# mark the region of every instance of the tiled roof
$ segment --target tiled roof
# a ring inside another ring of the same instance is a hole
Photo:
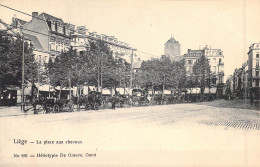
[[[23,20],[16,18],[18,22],[22,25],[26,24],[27,22]]]
[[[31,41],[35,48],[35,50],[40,51],[46,52],[43,48],[40,42],[37,37],[29,34],[24,33],[24,36],[30,40],[31,40]]]
[[[46,13],[41,13],[45,16],[46,20],[51,19],[55,20],[59,20],[63,22],[63,20],[59,18],[53,16]]]
[[[173,38],[175,37],[172,37],[165,43],[180,43]]]

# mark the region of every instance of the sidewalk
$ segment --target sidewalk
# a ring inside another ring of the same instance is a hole
[[[13,116],[29,115],[33,114],[33,110],[31,110],[31,109],[24,113],[21,111],[21,107],[19,106],[13,106],[9,107],[5,106],[1,106],[0,109],[0,117]],[[26,106],[25,109],[27,109],[31,108],[31,106]]]
[[[260,102],[259,100],[255,100],[253,105],[250,104],[250,100],[248,99],[243,99],[231,100],[227,100],[222,99],[218,100],[214,100],[213,102],[204,102],[198,103],[196,104],[202,105],[206,105],[222,108],[236,108],[252,110],[258,110],[259,112],[260,108]]]

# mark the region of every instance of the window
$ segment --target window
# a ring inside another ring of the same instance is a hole
[[[56,21],[55,24],[55,31],[57,31],[57,26],[58,26]]]
[[[52,28],[51,24],[52,24],[50,20],[49,21],[48,19],[47,24],[50,30],[51,29],[52,31],[52,29],[51,26]]]
[[[41,64],[41,55],[39,55],[39,60],[38,60]]]
[[[221,60],[223,59],[219,58],[219,64],[223,61]]]
[[[259,87],[259,80],[256,80],[256,87]]]
[[[259,61],[256,61],[256,67],[259,67]]]
[[[50,50],[55,51],[55,45],[54,44],[50,44]]]
[[[212,84],[214,84],[215,86],[216,82],[216,78],[212,78]]]
[[[57,51],[61,52],[61,46],[59,45],[57,45]]]
[[[66,29],[64,25],[63,28],[63,34],[66,34]]]
[[[256,54],[256,58],[259,58],[259,54]]]
[[[216,73],[216,66],[213,66],[213,72]]]
[[[192,60],[188,60],[188,64],[192,64]]]
[[[45,56],[43,61],[44,61],[45,64],[47,61],[47,56]]]
[[[259,71],[256,71],[256,75],[258,78],[259,74]]]

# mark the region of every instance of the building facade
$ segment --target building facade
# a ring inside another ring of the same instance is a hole
[[[28,35],[32,37],[37,38],[39,43],[39,48],[36,47],[35,49],[41,50],[47,53],[44,57],[44,62],[48,63],[49,59],[53,59],[63,51],[68,51],[71,46],[70,42],[71,38],[70,34],[74,31],[75,26],[64,22],[63,21],[62,19],[52,16],[46,13],[42,13],[38,15],[38,12],[33,12],[32,15],[32,20],[31,20],[23,25],[23,33],[25,36]],[[43,56],[41,55],[36,55],[39,56]]]
[[[205,51],[203,50],[194,50],[188,49],[188,51],[185,55],[184,53],[184,61],[186,74],[187,76],[191,76],[193,72],[193,67],[194,65],[202,55],[205,55]]]
[[[249,82],[249,86],[248,84],[250,96],[251,97],[259,99],[260,92],[259,79],[260,81],[259,72],[259,63],[260,47],[260,43],[254,43],[249,47],[248,58],[248,68]]]
[[[213,49],[207,47],[207,45],[204,49],[206,58],[208,59],[210,67],[211,67],[211,72],[215,77],[216,75],[216,79],[213,83],[214,85],[222,83],[224,83],[224,58],[223,51],[220,50],[222,49]]]
[[[180,43],[173,38],[175,37],[171,37],[164,45],[164,55],[169,57],[171,61],[178,61],[180,59],[181,55],[181,50],[180,52],[181,47]]]
[[[209,62],[211,73],[210,79],[212,88],[216,88],[216,93],[217,97],[222,97],[225,92],[224,91],[224,60],[223,51],[222,53],[221,49],[212,49],[207,46],[202,49],[196,50],[188,49],[188,52],[183,56],[184,60],[184,63],[186,74],[188,77],[192,76],[193,71],[193,67],[194,65],[198,60],[201,56],[205,56]]]
[[[223,51],[220,50],[222,49],[213,49],[209,48],[206,46],[205,48],[198,50],[194,50],[188,49],[188,51],[185,55],[184,53],[184,58],[185,68],[187,76],[192,76],[190,75],[194,72],[192,70],[194,65],[201,56],[204,55],[208,60],[211,70],[212,76],[213,74],[212,84],[214,85],[223,84],[224,82],[224,58]]]

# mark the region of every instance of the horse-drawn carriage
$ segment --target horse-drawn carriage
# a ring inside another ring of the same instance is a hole
[[[45,113],[51,113],[68,112],[72,112],[74,107],[73,107],[74,105],[72,100],[64,99],[60,99],[50,98],[42,97],[40,98],[36,98],[31,100],[32,106],[33,106],[34,114],[36,114],[40,111],[42,110],[44,114]]]

